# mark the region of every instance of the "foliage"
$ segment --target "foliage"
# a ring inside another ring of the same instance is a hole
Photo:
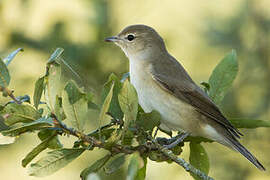
[[[237,78],[237,86],[235,86],[227,93],[226,102],[222,104],[222,109],[230,114],[230,116],[246,116],[256,118],[269,110],[270,106],[269,97],[270,99],[270,83],[265,83],[270,81],[270,73],[268,64],[270,57],[270,38],[263,38],[265,37],[269,37],[270,29],[270,20],[269,16],[266,16],[262,8],[257,8],[257,0],[243,0],[239,5],[236,9],[237,9],[232,15],[225,18],[221,18],[218,16],[213,17],[211,15],[206,18],[206,27],[202,32],[207,44],[216,49],[214,51],[222,50],[221,51],[233,48],[237,50],[237,54],[241,57],[241,66],[239,69],[239,74]],[[238,92],[247,92],[251,86],[252,88],[252,95],[248,104],[243,103],[240,107],[241,96]],[[246,174],[242,168],[241,175]],[[255,90],[257,86],[260,88],[260,91]],[[237,174],[240,178],[242,176],[238,173]],[[231,178],[228,175],[227,178]]]
[[[214,70],[209,79],[209,84],[210,86],[209,91],[209,95],[212,100],[219,106],[221,102],[225,95],[227,91],[230,87],[236,76],[238,71],[238,65],[236,57],[236,53],[234,50],[226,56],[217,66]]]
[[[193,141],[189,144],[190,150],[190,154],[189,159],[190,163],[194,165],[194,167],[195,167],[201,170],[207,174],[209,173],[209,166],[210,168],[208,156],[205,150],[202,145]],[[195,180],[200,179],[196,174],[191,173]]]
[[[146,114],[139,105],[136,91],[125,75],[124,79],[120,81],[113,73],[105,84],[101,94],[101,104],[95,103],[92,98],[93,92],[85,92],[83,87],[79,87],[74,80],[69,80],[62,86],[63,79],[61,61],[62,48],[58,48],[49,59],[46,68],[46,74],[36,80],[34,94],[34,103],[30,104],[22,98],[16,98],[13,93],[8,87],[10,79],[10,75],[7,66],[21,49],[16,50],[4,61],[0,60],[0,89],[5,97],[9,96],[12,100],[0,106],[0,129],[1,133],[9,144],[8,138],[22,135],[23,133],[36,132],[32,135],[37,135],[41,141],[32,151],[30,151],[22,161],[22,166],[27,167],[30,176],[47,176],[59,170],[77,158],[86,151],[91,151],[96,148],[101,148],[109,151],[105,156],[93,163],[81,172],[80,176],[83,180],[102,169],[109,175],[117,171],[128,161],[127,179],[134,180],[142,180],[146,178],[147,159],[158,162],[175,162],[180,165],[196,179],[213,179],[207,176],[210,166],[207,154],[201,143],[213,141],[199,137],[188,137],[181,143],[172,149],[168,149],[163,146],[170,141],[166,139],[158,142],[155,138],[154,130],[160,125],[160,114],[155,111]],[[220,104],[226,92],[232,85],[237,73],[238,65],[235,51],[232,52],[226,56],[214,70],[209,80],[209,83],[203,82],[204,89],[216,103]],[[265,127],[269,127],[270,123],[265,121],[240,118],[230,120],[237,127],[250,128]],[[86,134],[85,124],[89,113],[89,109],[99,111],[99,127],[93,132]],[[72,148],[67,148],[59,141],[58,137],[66,134],[77,138]],[[185,142],[190,142],[190,153],[189,164],[179,157]],[[42,152],[49,149],[54,149],[50,151],[45,156],[33,163],[30,163]],[[44,98],[45,102],[40,101]]]

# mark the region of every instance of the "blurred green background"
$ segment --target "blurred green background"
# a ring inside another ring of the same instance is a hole
[[[12,78],[10,88],[15,89],[15,95],[33,94],[34,81],[44,73],[46,61],[51,53],[59,46],[65,49],[64,58],[81,77],[80,84],[93,91],[98,93],[109,74],[113,72],[119,76],[128,71],[128,61],[119,48],[110,44],[104,43],[103,38],[116,34],[127,25],[142,23],[154,27],[165,40],[169,51],[180,61],[196,82],[207,81],[213,69],[222,57],[232,49],[236,49],[240,66],[240,71],[231,91],[227,95],[223,102],[223,112],[229,117],[239,117],[269,120],[270,114],[270,0],[207,0],[172,0],[168,1],[158,0],[139,0],[135,1],[127,0],[68,0],[0,0],[0,57],[4,57],[17,48],[22,47],[26,50],[19,54],[9,67]],[[232,179],[265,180],[270,178],[270,171],[260,172],[238,153],[216,143],[204,144],[209,156],[211,164],[210,175],[218,179]],[[26,170],[21,167],[21,161],[26,154],[40,142],[30,133],[18,138],[16,144],[0,146],[0,166],[1,172],[0,179],[22,179],[33,180],[38,178],[28,176]],[[240,129],[245,135],[241,142],[265,165],[266,169],[270,169],[270,136],[269,129],[260,128],[255,130]],[[79,173],[105,152],[97,151],[84,153],[81,157],[53,175],[42,179],[46,180],[58,179],[73,180],[79,179]],[[182,168],[174,164],[148,162],[147,179],[193,179]],[[125,168],[116,175],[108,176],[101,173],[102,179],[125,179]],[[182,156],[188,161],[189,148],[185,148]],[[93,120],[89,121],[90,128],[95,128],[97,123]],[[69,140],[66,138],[62,140],[68,144]],[[1,97],[0,102],[7,101]]]

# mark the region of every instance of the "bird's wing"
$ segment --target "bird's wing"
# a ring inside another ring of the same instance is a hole
[[[218,108],[212,101],[205,92],[204,92],[190,79],[186,72],[181,69],[181,71],[179,75],[186,76],[188,76],[180,80],[173,77],[171,73],[163,74],[154,70],[151,73],[153,78],[155,82],[168,92],[172,94],[172,95],[189,104],[196,108],[197,111],[209,118],[216,121],[217,122],[225,127],[234,135],[239,138],[242,134],[226,119]],[[178,68],[180,67],[178,66],[173,66],[173,68]],[[175,69],[174,70],[175,73]]]

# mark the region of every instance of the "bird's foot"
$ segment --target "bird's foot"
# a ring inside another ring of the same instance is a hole
[[[164,145],[162,146],[168,149],[171,149],[175,147],[180,143],[189,135],[191,134],[186,132],[184,133],[182,133],[176,136],[171,138],[172,139],[161,138],[157,138],[158,143],[162,145]]]

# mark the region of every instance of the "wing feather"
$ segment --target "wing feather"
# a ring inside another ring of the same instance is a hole
[[[224,116],[218,108],[208,96],[205,92],[200,89],[191,79],[188,75],[182,73],[182,75],[187,75],[188,77],[187,78],[177,79],[173,78],[170,74],[162,74],[158,73],[153,69],[152,73],[152,77],[157,84],[158,84],[164,89],[176,97],[185,102],[191,105],[196,108],[197,111],[209,118],[216,121],[217,122],[225,127],[235,136],[239,138],[241,134],[238,129],[235,128]]]

